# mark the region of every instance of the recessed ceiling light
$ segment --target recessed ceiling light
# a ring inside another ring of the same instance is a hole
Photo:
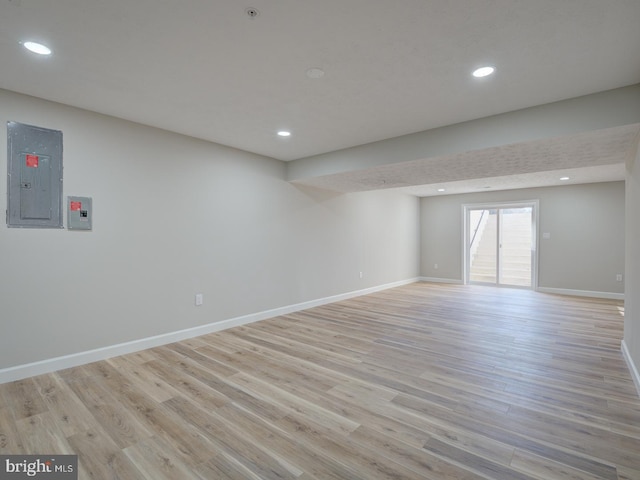
[[[278,135],[282,137],[289,137],[291,134],[291,132],[283,130],[279,131],[278,130],[277,135]]]
[[[562,177],[559,179],[562,181],[566,181],[570,180],[570,177],[566,176]]]
[[[440,188],[436,191],[440,192],[444,192],[447,190],[444,188]]]
[[[24,47],[34,53],[41,55],[50,55],[52,52],[50,48],[45,45],[36,42],[28,41],[23,43]]]
[[[473,71],[472,75],[477,78],[480,78],[488,76],[494,73],[495,69],[493,66],[484,66],[486,67],[481,67]]]

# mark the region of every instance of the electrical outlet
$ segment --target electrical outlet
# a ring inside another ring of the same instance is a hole
[[[437,263],[434,264],[434,269],[438,269],[439,267]]]
[[[361,272],[363,271],[359,272],[359,278],[362,279],[363,277],[363,272]]]
[[[623,275],[621,274],[616,274],[616,281],[618,282],[622,282],[623,280]]]
[[[199,293],[195,295],[195,304],[196,306],[200,306],[203,305],[203,294],[201,293]]]

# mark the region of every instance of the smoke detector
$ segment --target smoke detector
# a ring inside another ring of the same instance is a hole
[[[324,76],[326,74],[325,73],[322,69],[313,67],[307,70],[306,74],[308,78],[314,79],[318,79]]]

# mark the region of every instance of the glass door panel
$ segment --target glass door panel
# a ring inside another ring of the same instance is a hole
[[[517,206],[511,207],[506,206],[497,208],[468,208],[467,224],[468,240],[467,262],[468,282],[527,287],[532,287],[533,237],[533,206],[521,207]]]
[[[500,209],[499,262],[499,267],[498,284],[531,287],[532,283],[531,279],[532,253],[532,207],[510,208]]]
[[[498,257],[497,242],[498,234],[497,209],[470,210],[470,227],[469,231],[471,235],[469,258],[470,259],[469,280],[473,282],[492,283],[497,283]]]

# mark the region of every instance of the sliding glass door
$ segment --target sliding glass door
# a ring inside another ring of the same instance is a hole
[[[535,203],[521,204],[478,206],[465,206],[465,275],[466,283],[479,283],[532,288],[534,284],[536,259],[535,236]]]

